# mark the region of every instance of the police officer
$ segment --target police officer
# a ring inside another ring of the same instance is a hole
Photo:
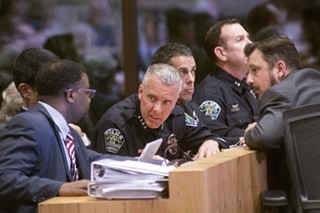
[[[146,144],[146,143],[162,137],[163,142],[157,153],[159,155],[168,159],[174,159],[181,158],[184,152],[191,150],[194,154],[198,152],[198,157],[205,157],[219,152],[218,143],[212,139],[215,138],[204,125],[199,125],[197,121],[184,112],[182,108],[176,105],[181,89],[181,78],[176,69],[169,65],[163,64],[155,64],[150,66],[145,75],[142,83],[139,87],[138,95],[132,95],[115,105],[107,111],[97,124],[94,131],[93,148],[99,152],[115,154],[126,156],[139,156]]]
[[[196,75],[196,64],[192,52],[190,48],[183,44],[177,43],[168,43],[158,48],[152,57],[152,64],[159,63],[165,63],[171,65],[176,68],[178,72],[182,75],[182,90],[178,99],[177,104],[183,108],[186,113],[192,117],[198,122],[203,124],[205,119],[210,119],[200,111],[199,107],[192,99],[193,94],[194,90],[194,86]],[[222,128],[220,122],[215,122],[216,125],[210,125],[212,133],[218,136],[214,139],[219,143],[220,148],[229,148],[229,143],[234,143],[240,139],[236,137],[233,141],[227,140],[221,137],[221,135],[217,134],[220,128]]]
[[[206,35],[204,44],[207,55],[215,64],[218,68],[215,73],[209,74],[196,88],[193,99],[197,102],[201,111],[210,118],[206,120],[205,124],[209,126],[216,123],[216,121],[220,122],[224,127],[219,130],[221,135],[232,137],[242,137],[247,126],[258,119],[258,106],[257,101],[250,89],[245,80],[247,69],[247,60],[243,52],[245,45],[252,42],[248,39],[248,34],[240,24],[238,20],[231,18],[219,22],[209,29]]]

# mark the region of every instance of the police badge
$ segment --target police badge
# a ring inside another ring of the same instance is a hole
[[[125,139],[119,130],[114,128],[109,128],[111,129],[107,129],[104,134],[105,146],[107,152],[116,153],[118,153],[123,144],[124,144],[125,140]]]
[[[206,100],[208,101],[204,101],[199,107],[200,111],[201,111],[207,116],[209,116],[212,120],[216,120],[218,117],[221,111],[221,106],[220,108],[219,104],[214,101]]]
[[[198,125],[198,121],[189,115],[190,114],[185,113],[185,122],[186,126],[188,126],[197,127]]]

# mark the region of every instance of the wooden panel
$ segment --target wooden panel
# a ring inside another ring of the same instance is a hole
[[[161,213],[170,212],[174,213],[191,212],[209,213],[214,212],[220,213],[229,212],[249,213],[254,212],[265,212],[261,207],[259,197],[260,193],[267,189],[266,170],[266,159],[265,154],[243,148],[237,148],[208,158],[195,161],[180,167],[171,172],[169,176],[169,199],[141,200],[106,200],[87,197],[57,197],[43,202],[39,204],[39,213],[46,213],[56,212],[65,213],[82,213],[89,212],[104,213],[108,212],[127,213],[140,212],[138,213],[151,212]]]
[[[122,10],[122,18],[123,30],[122,28],[123,36],[123,68],[125,75],[125,93],[124,98],[132,94],[137,93],[138,89],[139,82],[138,75],[138,50],[137,46],[138,42],[137,31],[137,21],[136,0],[121,0]]]

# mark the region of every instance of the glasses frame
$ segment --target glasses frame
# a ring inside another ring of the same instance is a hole
[[[71,89],[66,89],[65,92],[72,91],[70,90],[78,91],[82,91],[86,93],[91,100],[95,95],[96,93],[96,90],[94,89],[87,88],[89,89],[81,88],[75,89],[69,88]]]

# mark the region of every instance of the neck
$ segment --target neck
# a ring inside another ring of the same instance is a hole
[[[234,67],[230,65],[224,64],[218,64],[219,67],[233,76],[241,81],[242,81],[245,76],[246,72],[246,69],[242,69],[241,67]]]

